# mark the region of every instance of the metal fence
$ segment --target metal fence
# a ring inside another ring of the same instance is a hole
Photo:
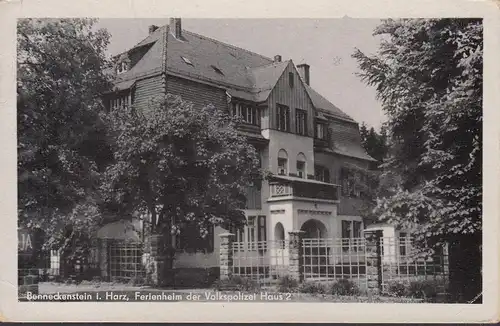
[[[111,280],[122,281],[135,281],[139,282],[145,279],[145,268],[143,262],[143,244],[141,243],[120,241],[111,241],[108,246],[109,268],[109,273]]]
[[[341,279],[350,279],[357,282],[360,287],[366,287],[367,277],[366,278],[367,268],[367,248],[365,239],[302,239],[303,263],[303,273],[305,281],[331,281]]]
[[[287,274],[289,257],[288,244],[285,240],[277,240],[275,241],[239,242],[233,242],[232,250],[233,264],[233,275],[237,276],[246,277],[258,282],[263,285],[270,285],[276,283],[279,279]]]
[[[439,248],[431,253],[423,254],[424,251],[414,245],[414,241],[411,237],[391,238],[380,238],[380,270],[382,288],[386,289],[391,282],[398,282],[409,283],[415,281],[432,281],[434,286],[438,287],[441,292],[446,292],[446,286],[448,282],[448,262],[446,248]]]
[[[447,281],[447,258],[445,252],[435,252],[432,256],[424,257],[417,255],[420,251],[415,247],[411,238],[379,238],[375,242],[362,238],[342,238],[338,239],[324,238],[309,238],[301,240],[302,265],[300,267],[305,281],[322,282],[330,282],[341,279],[347,279],[353,282],[362,290],[367,289],[370,278],[369,273],[375,273],[379,288],[384,292],[393,282],[408,283],[414,281],[431,280],[444,291]],[[269,285],[277,283],[278,279],[288,274],[289,258],[288,241],[260,241],[258,242],[233,242],[232,250],[233,264],[233,275],[250,278],[264,285]]]

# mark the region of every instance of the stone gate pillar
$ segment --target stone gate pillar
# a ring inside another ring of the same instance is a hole
[[[221,240],[220,243],[219,259],[220,271],[220,280],[222,281],[231,278],[233,271],[233,249],[232,249],[234,237],[235,235],[231,233],[223,233],[219,235]]]
[[[146,267],[148,280],[152,285],[161,287],[168,286],[173,284],[173,264],[172,264],[175,253],[173,248],[169,245],[167,245],[167,237],[163,234],[150,235],[149,240],[150,251]]]
[[[382,262],[381,245],[382,231],[377,231],[373,232],[365,233],[365,241],[366,249],[365,247],[366,257],[366,275],[367,279],[368,293],[373,294],[379,294],[382,290]]]
[[[99,256],[98,261],[101,279],[105,281],[109,281],[110,279],[109,266],[110,266],[109,259],[110,241],[108,239],[104,238],[102,239],[98,239],[98,252]]]
[[[289,248],[288,246],[289,254],[289,262],[288,271],[289,277],[301,282],[303,281],[303,258],[302,239],[305,233],[306,232],[296,230],[289,232]]]

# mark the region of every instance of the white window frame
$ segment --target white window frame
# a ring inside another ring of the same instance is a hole
[[[277,107],[277,129],[280,131],[289,132],[290,130],[290,108],[287,106],[278,104]]]
[[[284,158],[278,158],[278,175],[286,175],[288,174],[287,167],[288,163],[288,159]],[[282,163],[284,164],[279,164]]]
[[[243,121],[244,122],[253,125],[259,125],[259,117],[258,110],[256,107],[239,103],[233,103],[232,114],[235,116],[239,116]]]
[[[317,123],[316,124],[316,138],[324,140],[326,139],[326,133],[325,135],[326,125],[323,123],[319,122]]]

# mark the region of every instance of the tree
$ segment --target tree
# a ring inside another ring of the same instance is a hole
[[[106,31],[94,29],[95,20],[85,19],[20,19],[18,25],[17,44],[17,110],[18,132],[18,199],[19,224],[26,227],[43,229],[49,237],[45,244],[52,245],[58,242],[69,240],[65,235],[65,229],[69,226],[71,238],[80,233],[88,233],[99,218],[96,192],[99,182],[99,176],[103,169],[107,158],[107,148],[104,139],[105,127],[99,116],[102,106],[99,94],[109,88],[109,82],[101,70],[106,63],[105,52],[109,37]]]
[[[388,152],[388,148],[386,131],[383,125],[380,132],[378,134],[372,126],[369,131],[365,123],[362,123],[361,128],[360,126],[361,143],[363,147],[367,152],[370,156],[377,160],[373,167],[376,168],[382,163]]]
[[[245,203],[245,192],[249,184],[260,181],[259,158],[255,149],[236,129],[237,120],[221,110],[212,106],[197,108],[175,96],[168,95],[163,99],[152,101],[147,109],[130,108],[111,112],[108,125],[114,138],[113,144],[114,162],[106,170],[103,188],[107,210],[121,217],[131,217],[138,212],[150,216],[150,233],[163,235],[171,245],[170,237],[194,226],[199,232],[198,237],[204,237],[212,226],[240,226],[245,223],[243,210]]]
[[[380,199],[375,211],[381,219],[395,225],[410,228],[415,227],[416,240],[429,245],[447,242],[450,246],[450,282],[455,300],[464,301],[473,299],[481,290],[481,257],[480,250],[482,225],[481,221],[482,211],[481,141],[482,127],[482,58],[483,49],[482,21],[477,19],[404,19],[400,20],[386,20],[375,30],[374,35],[384,36],[377,54],[369,57],[358,50],[352,56],[358,60],[361,71],[360,77],[368,84],[376,87],[377,94],[388,117],[387,125],[392,144],[391,153],[383,168],[398,175],[399,185],[390,195]]]

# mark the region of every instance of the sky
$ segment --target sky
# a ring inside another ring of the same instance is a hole
[[[380,40],[371,34],[380,21],[376,19],[355,19],[346,17],[341,19],[181,19],[183,29],[249,50],[271,58],[279,54],[283,60],[292,59],[295,64],[306,63],[310,65],[310,83],[312,87],[359,123],[363,122],[378,129],[385,118],[380,104],[376,99],[375,89],[363,83],[355,73],[359,72],[356,60],[351,57],[356,48],[369,55],[377,51]],[[168,25],[168,19],[101,19],[97,26],[107,29],[111,36],[108,50],[110,54],[116,54],[129,49],[148,36],[148,25]]]

